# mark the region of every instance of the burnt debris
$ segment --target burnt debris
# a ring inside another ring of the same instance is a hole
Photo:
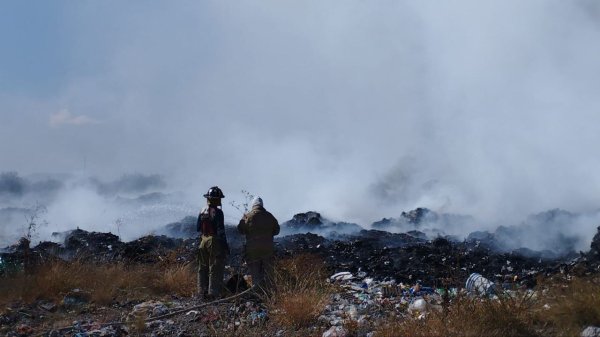
[[[334,222],[322,217],[320,213],[312,211],[295,214],[292,219],[281,224],[281,235],[287,235],[310,232],[326,236],[333,233],[352,234],[360,231],[364,228],[356,224],[343,222]]]
[[[521,248],[511,250],[501,249],[497,233],[475,232],[462,241],[452,237],[440,235],[430,238],[426,233],[413,229],[405,233],[394,233],[382,230],[366,230],[355,224],[337,223],[325,219],[317,212],[298,213],[290,220],[282,224],[282,235],[275,237],[277,257],[295,256],[301,254],[314,254],[322,257],[332,272],[365,273],[377,279],[388,279],[407,283],[420,282],[434,286],[449,284],[460,285],[471,273],[476,272],[500,279],[515,278],[528,285],[535,284],[535,277],[541,274],[564,273],[576,266],[580,273],[593,272],[600,267],[600,229],[594,238],[589,253],[561,255]],[[79,229],[63,233],[55,233],[54,238],[62,238],[62,243],[42,242],[31,249],[28,244],[20,244],[6,248],[0,255],[0,273],[6,273],[58,259],[67,260],[80,260],[93,262],[158,263],[167,259],[185,263],[195,261],[198,243],[194,217],[187,217],[178,222],[167,225],[160,235],[149,235],[130,242],[122,242],[116,234],[92,232]],[[243,267],[243,238],[234,226],[225,226],[231,252],[228,263],[238,269]],[[401,215],[416,225],[428,219],[440,219],[439,215],[433,216],[430,210],[418,209]]]

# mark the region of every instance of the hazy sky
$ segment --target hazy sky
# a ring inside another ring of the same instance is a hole
[[[285,221],[295,212],[315,209],[335,219],[366,223],[423,205],[438,211],[472,214],[486,220],[518,219],[528,214],[558,207],[578,212],[597,209],[600,192],[600,3],[594,0],[557,1],[270,1],[1,1],[0,10],[0,171],[17,171],[21,173],[82,171],[99,177],[115,177],[132,172],[163,175],[172,189],[187,192],[191,203],[201,204],[205,189],[217,183],[230,200],[239,199],[242,188],[262,196],[266,206]]]

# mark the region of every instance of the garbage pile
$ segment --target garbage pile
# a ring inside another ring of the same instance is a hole
[[[536,275],[556,272],[561,268],[570,268],[570,264],[556,260],[550,260],[523,256],[516,253],[497,253],[488,248],[465,242],[454,242],[442,237],[431,240],[426,240],[407,234],[396,234],[372,230],[364,230],[355,235],[339,236],[334,239],[328,239],[315,234],[296,234],[278,239],[277,251],[280,256],[291,256],[301,253],[312,253],[323,257],[329,267],[335,272],[347,271],[355,274],[364,272],[376,279],[392,279],[398,282],[411,283],[418,281],[434,286],[443,285],[457,285],[462,283],[473,271],[495,276],[498,280],[517,279],[520,284],[530,287],[535,285]]]
[[[423,237],[422,233],[415,231],[411,233],[392,233],[376,230],[363,230],[350,234],[332,233],[327,237],[311,233],[295,234],[276,237],[276,253],[279,258],[309,253],[321,256],[333,272],[347,271],[353,273],[364,272],[377,279],[392,279],[398,282],[413,283],[418,280],[433,286],[462,283],[473,271],[496,277],[495,281],[514,278],[529,287],[535,285],[535,275],[573,269],[575,265],[584,272],[592,271],[600,265],[600,255],[598,251],[600,237],[595,237],[591,252],[574,260],[546,259],[533,255],[523,256],[518,251],[502,253],[497,252],[488,247],[469,241],[457,242],[448,237],[438,237],[432,240]],[[0,256],[0,274],[24,267],[26,263],[30,265],[42,264],[54,259],[90,261],[97,262],[157,263],[170,257],[170,261],[191,262],[195,260],[198,243],[197,238],[174,238],[161,235],[149,235],[130,242],[122,242],[115,234],[92,232],[79,229],[66,233],[64,243],[43,242],[29,249],[29,242],[9,247]],[[238,266],[242,264],[243,239],[234,226],[226,226],[231,253],[228,264]]]
[[[600,261],[600,227],[597,228],[597,232],[595,235],[592,240],[590,252],[587,255],[589,260],[593,263],[598,264]]]
[[[425,233],[415,230],[404,233],[393,233],[381,230],[356,230],[353,224],[333,223],[316,212],[298,213],[289,221],[281,225],[291,231],[309,228],[316,232],[284,234],[275,237],[277,257],[287,257],[306,253],[320,255],[332,272],[346,271],[355,274],[363,272],[376,279],[386,279],[409,284],[419,281],[434,287],[461,284],[473,272],[489,275],[497,283],[508,279],[515,280],[522,286],[534,287],[537,275],[576,271],[583,274],[598,271],[600,267],[600,233],[595,236],[589,253],[574,257],[570,256],[546,258],[541,254],[522,254],[523,250],[500,252],[476,239],[460,241],[448,236],[440,236],[430,239]],[[193,217],[187,217],[180,221],[166,226],[171,236],[161,235],[149,235],[130,242],[122,242],[117,235],[109,233],[89,232],[81,229],[55,234],[55,239],[62,238],[62,243],[42,242],[31,249],[25,240],[0,252],[0,274],[45,263],[53,259],[89,261],[94,262],[157,263],[165,260],[183,262],[194,262],[198,244]],[[242,266],[244,240],[234,226],[225,226],[231,252],[228,265]],[[450,215],[437,215],[426,209],[418,209],[402,215],[403,222],[419,224],[428,219],[445,219]],[[348,229],[342,232],[330,231],[336,228]]]
[[[334,233],[342,233],[349,234],[358,232],[364,228],[354,223],[336,222],[331,221],[322,217],[320,213],[312,211],[295,214],[292,219],[281,224],[281,231],[282,235],[286,235],[310,232],[322,235],[328,235]]]
[[[502,297],[511,297],[516,298],[523,295],[527,298],[533,298],[537,297],[536,290],[515,288],[511,280],[501,284],[495,283],[478,273],[472,273],[463,284],[457,287],[431,287],[418,281],[411,283],[404,283],[393,280],[378,280],[371,277],[364,272],[354,274],[349,272],[340,272],[330,276],[329,281],[337,289],[333,294],[329,303],[318,320],[321,325],[327,327],[322,337],[347,336],[373,336],[381,322],[395,322],[407,320],[423,320],[430,314],[444,312],[452,302],[459,298],[467,297],[481,299],[485,298],[497,301]],[[585,330],[593,330],[592,326]]]
[[[431,310],[442,310],[441,304],[444,300],[444,296],[448,297],[448,291],[443,288],[436,289],[416,283],[412,284],[399,283],[394,280],[377,280],[362,272],[355,274],[348,272],[340,272],[331,276],[329,281],[339,289],[332,297],[323,314],[319,317],[319,321],[330,328],[322,336],[344,336],[348,335],[347,326],[355,326],[355,335],[372,336],[378,320],[391,318],[402,319],[410,316],[417,317],[426,315]],[[451,296],[456,296],[458,290],[453,287],[450,291]]]
[[[276,253],[279,258],[309,253],[322,257],[331,273],[329,280],[335,290],[318,318],[318,330],[325,337],[357,335],[373,336],[378,320],[387,319],[423,318],[431,312],[442,310],[443,305],[461,293],[491,297],[503,292],[532,289],[538,276],[597,272],[600,267],[600,228],[593,240],[590,252],[573,259],[545,259],[539,256],[524,256],[514,252],[501,253],[471,241],[457,242],[448,237],[437,237],[431,240],[418,231],[407,233],[393,233],[377,230],[363,230],[349,234],[331,233],[327,237],[312,233],[300,233],[278,237],[276,241]],[[173,317],[145,320],[198,304],[193,298],[177,298],[170,300],[114,303],[109,312],[116,312],[113,322],[128,321],[127,325],[111,323],[110,318],[103,321],[92,318],[76,321],[64,330],[48,334],[55,336],[114,336],[139,335],[135,330],[136,325],[155,336],[193,336],[212,335],[215,331],[232,335],[249,326],[259,326],[269,320],[271,313],[262,302],[250,299],[243,299],[211,306],[202,310],[187,310],[184,314]],[[43,242],[30,249],[29,241],[23,241],[0,252],[0,274],[53,259],[80,259],[97,262],[121,262],[147,264],[160,263],[166,259],[187,262],[195,261],[198,241],[194,238],[174,238],[161,235],[151,235],[129,242],[122,242],[114,234],[91,232],[78,229],[65,234],[63,243]],[[60,295],[63,300],[56,303],[39,300],[31,304],[19,304],[0,315],[0,326],[10,327],[10,336],[29,336],[36,325],[33,317],[44,317],[53,312],[75,310],[85,313],[95,306],[90,300],[90,294],[78,289]],[[228,265],[234,272],[241,271],[230,266],[241,266],[243,241],[233,226],[226,226],[232,252]],[[238,282],[227,285],[240,291],[239,285],[243,277],[238,274]],[[272,335],[286,335],[284,331],[272,331]]]
[[[325,337],[342,336],[373,336],[380,320],[390,319],[421,318],[433,311],[441,311],[443,302],[456,297],[462,290],[458,288],[433,288],[419,283],[407,284],[390,280],[377,280],[362,272],[354,274],[349,272],[338,272],[327,279],[335,289],[316,321],[313,328]],[[263,327],[270,318],[271,313],[264,303],[252,298],[241,298],[236,300],[198,309],[192,308],[199,303],[191,299],[177,299],[170,301],[150,300],[121,308],[123,320],[111,322],[102,322],[92,319],[74,321],[71,325],[49,332],[49,336],[114,336],[137,335],[141,330],[145,336],[211,336],[217,331],[223,335],[240,333],[249,327]],[[84,292],[75,291],[67,296],[69,302],[68,306],[82,308],[89,303]],[[37,303],[37,306],[18,309],[33,316],[44,312],[57,310],[55,305],[43,309],[44,303]],[[480,297],[475,288],[490,283],[482,275],[474,275],[476,286],[470,286],[467,281],[467,289]],[[15,330],[24,332],[15,335],[26,335],[34,330],[26,323],[22,323]],[[269,335],[287,336],[286,331],[276,327],[276,331],[270,331]],[[180,315],[165,317],[162,316],[177,311],[182,311]],[[18,319],[18,313],[12,321],[6,323],[15,323]],[[5,315],[0,317],[7,320],[13,316]],[[66,300],[60,306],[66,306]]]

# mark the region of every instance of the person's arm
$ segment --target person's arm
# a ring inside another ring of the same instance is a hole
[[[196,227],[197,233],[198,231],[201,235],[202,227],[202,211],[201,211],[198,216],[197,221]]]
[[[280,233],[280,226],[277,220],[274,216],[271,215],[274,223],[273,234],[274,237]]]
[[[225,249],[228,255],[230,252],[226,236],[224,224],[224,215],[222,211],[219,208],[215,215],[215,219],[214,219],[216,226],[216,236],[221,242],[225,248]]]
[[[244,215],[240,220],[237,227],[239,233],[246,235],[248,231],[248,224],[247,226],[246,220],[247,218],[245,213]]]

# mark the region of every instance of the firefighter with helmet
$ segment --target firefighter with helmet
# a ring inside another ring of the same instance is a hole
[[[229,253],[229,249],[226,237],[224,223],[224,216],[221,206],[221,199],[225,197],[219,187],[213,185],[204,196],[207,200],[207,204],[200,213],[197,222],[197,230],[200,234],[198,280],[198,289],[199,297],[203,299],[214,299],[220,297],[223,286],[223,281],[225,262],[226,258]]]

